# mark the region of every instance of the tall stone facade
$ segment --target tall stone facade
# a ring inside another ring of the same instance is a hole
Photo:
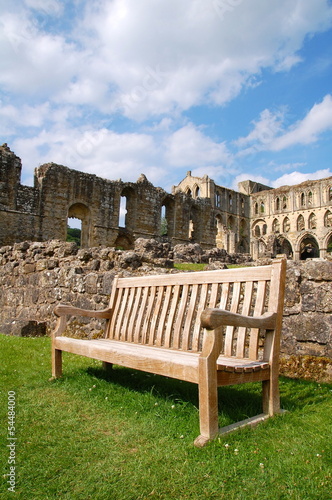
[[[217,185],[207,176],[194,178],[189,171],[186,178],[173,188],[171,194],[158,187],[154,187],[142,174],[136,182],[111,181],[52,163],[45,164],[35,169],[33,187],[21,185],[21,161],[5,143],[0,149],[0,247],[22,241],[66,240],[68,220],[73,217],[81,220],[82,228],[81,243],[83,247],[96,247],[104,245],[126,249],[132,248],[138,238],[162,238],[174,245],[182,243],[198,243],[204,248],[220,247],[231,253],[250,253],[254,258],[285,253],[296,260],[308,257],[326,257],[332,250],[332,178],[308,182],[295,186],[275,189],[250,181],[239,183],[239,192]]]

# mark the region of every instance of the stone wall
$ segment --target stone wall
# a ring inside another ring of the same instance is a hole
[[[178,272],[172,267],[174,261],[210,262],[210,268],[221,268],[227,263],[248,260],[238,255],[229,255],[222,249],[203,250],[199,245],[178,245],[173,247],[168,243],[164,243],[153,240],[139,239],[136,243],[133,251],[122,251],[109,247],[78,249],[75,243],[65,243],[60,241],[38,242],[25,242],[0,248],[0,333],[25,336],[49,334],[55,323],[53,312],[54,307],[59,301],[94,310],[103,308],[107,306],[113,280],[116,274],[124,276]],[[324,260],[308,260],[303,262],[288,261],[285,306],[281,350],[283,356],[311,356],[332,359],[332,262]],[[103,326],[100,321],[80,320],[73,318],[70,324],[70,335],[99,336]],[[266,262],[255,262],[248,265],[264,264]]]

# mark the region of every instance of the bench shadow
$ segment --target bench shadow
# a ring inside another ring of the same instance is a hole
[[[153,393],[157,397],[166,401],[174,403],[180,401],[188,403],[198,409],[198,386],[195,384],[171,378],[139,371],[128,368],[115,366],[110,372],[98,367],[91,367],[87,368],[87,373],[101,380],[104,380],[130,391],[137,393]],[[236,422],[243,419],[254,416],[262,412],[261,403],[261,384],[258,382],[246,387],[233,386],[221,387],[218,388],[218,399],[219,413],[223,415],[231,422]]]
[[[160,399],[171,402],[183,401],[198,408],[198,389],[196,384],[191,383],[128,368],[115,366],[109,373],[100,367],[88,367],[86,371],[90,375],[137,393],[152,393]],[[247,384],[221,387],[218,390],[219,412],[231,421],[235,422],[262,413],[261,398],[261,382]],[[319,386],[314,382],[280,377],[281,406],[289,412],[322,401],[322,396],[315,393],[314,387]]]

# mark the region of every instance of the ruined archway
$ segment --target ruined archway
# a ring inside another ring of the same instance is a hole
[[[90,247],[90,210],[85,204],[81,203],[75,203],[69,207],[68,212],[68,219],[74,218],[81,220],[81,247]]]
[[[309,258],[317,258],[321,255],[320,254],[319,246],[316,239],[313,235],[308,234],[304,236],[300,242],[299,246],[300,252],[300,260],[305,260]]]
[[[292,246],[288,239],[280,235],[280,236],[276,237],[273,244],[273,255],[275,256],[280,254],[284,254],[288,258],[293,258],[293,251]]]

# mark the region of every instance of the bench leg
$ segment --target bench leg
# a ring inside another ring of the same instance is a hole
[[[56,378],[61,377],[62,375],[62,351],[57,349],[52,348],[52,376]]]
[[[113,363],[111,363],[103,361],[102,364],[103,368],[107,374],[111,373],[113,367]]]
[[[200,428],[200,434],[196,439],[194,443],[196,447],[202,447],[209,441],[215,437],[218,433],[218,403],[217,380],[217,373],[214,365],[209,367],[207,360],[201,359],[199,368],[200,372],[199,395],[199,406]]]
[[[269,380],[262,382],[263,413],[270,416],[280,412],[280,401],[279,386],[279,382],[278,377],[274,378],[271,377]]]

